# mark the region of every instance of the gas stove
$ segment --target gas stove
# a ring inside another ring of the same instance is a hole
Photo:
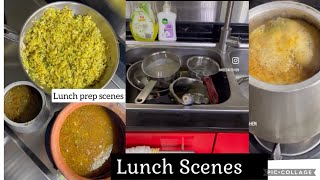
[[[250,133],[249,140],[250,138],[250,153],[264,154],[268,154],[270,160],[279,160],[300,159],[320,159],[320,134],[317,135],[313,137],[308,140],[298,143],[290,144],[280,144],[269,142],[260,138],[259,138],[254,135]]]

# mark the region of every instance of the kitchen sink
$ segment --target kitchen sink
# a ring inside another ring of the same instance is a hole
[[[217,61],[222,69],[224,66],[221,57],[216,51],[205,49],[183,48],[133,48],[135,49],[128,50],[126,54],[127,65],[127,69],[134,63],[142,60],[147,56],[153,53],[163,51],[167,51],[175,54],[180,57],[181,62],[181,66],[180,71],[181,76],[188,76],[187,60],[193,56],[206,56],[211,58]],[[211,77],[212,78],[216,88],[219,95],[219,103],[222,103],[228,100],[230,96],[230,90],[228,80],[226,73],[221,72]],[[126,84],[127,91],[126,96],[127,94],[127,103],[133,103],[135,98],[136,98],[140,91],[136,89],[127,81],[127,86]],[[171,104],[174,103],[170,101],[166,104]],[[164,94],[166,93],[161,93]]]
[[[238,80],[242,77],[248,76],[248,58],[248,49],[244,48],[229,48],[227,53],[223,53],[214,47],[203,47],[199,46],[191,47],[187,45],[189,43],[166,43],[165,45],[149,43],[140,43],[130,42],[126,50],[127,69],[132,64],[143,59],[147,56],[155,52],[162,51],[169,51],[174,53],[179,56],[182,61],[181,71],[187,71],[186,62],[189,57],[197,55],[208,56],[214,59],[220,64],[222,71],[217,79],[216,76],[212,77],[215,85],[220,96],[225,98],[218,104],[207,104],[187,106],[180,104],[151,104],[147,103],[141,104],[137,104],[133,103],[135,98],[139,92],[128,83],[126,88],[127,100],[126,106],[127,110],[127,129],[130,130],[214,130],[225,130],[229,128],[243,130],[247,131],[248,127],[248,100],[243,95],[238,84]],[[239,64],[232,62],[232,57],[239,57]],[[233,68],[238,68],[240,71],[229,71]]]

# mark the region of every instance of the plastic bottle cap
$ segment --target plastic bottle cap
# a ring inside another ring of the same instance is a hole
[[[168,12],[170,12],[171,6],[169,1],[165,1],[164,5],[163,6],[163,11]]]

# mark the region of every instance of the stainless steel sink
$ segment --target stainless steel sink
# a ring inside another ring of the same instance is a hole
[[[195,55],[202,55],[211,57],[216,60],[217,60],[221,67],[226,69],[239,68],[238,72],[227,71],[225,72],[229,89],[224,89],[230,91],[230,96],[226,101],[219,104],[198,105],[186,106],[178,104],[134,104],[132,100],[137,94],[136,90],[127,83],[127,92],[128,100],[126,105],[127,109],[127,130],[162,129],[188,129],[192,130],[201,129],[213,129],[236,128],[244,129],[248,128],[248,100],[242,95],[238,84],[237,79],[244,76],[248,76],[248,70],[247,60],[248,49],[241,49],[229,48],[228,53],[222,53],[213,47],[204,47],[198,46],[192,47],[187,43],[166,43],[165,45],[149,43],[139,43],[130,42],[126,50],[126,57],[127,63],[131,64],[142,59],[151,53],[163,50],[171,51],[179,56],[182,60],[182,70],[186,70],[185,62],[188,58]],[[232,57],[239,57],[239,64],[231,64]],[[220,126],[220,122],[224,122],[225,126]]]
[[[220,67],[224,67],[221,57],[215,50],[187,48],[187,47],[182,48],[170,47],[165,48],[133,48],[127,51],[126,56],[127,64],[132,64],[143,59],[147,56],[153,53],[161,51],[168,51],[173,53],[180,57],[182,64],[180,70],[181,74],[186,75],[188,70],[186,63],[189,58],[193,56],[199,56],[197,55],[207,56],[215,60],[219,63]],[[230,96],[230,89],[226,73],[220,73],[214,76],[214,83],[217,84],[217,83],[221,86],[216,86],[218,92],[220,96],[219,102],[222,103],[228,100]],[[127,81],[127,103],[133,103],[139,92],[138,90],[134,88]]]

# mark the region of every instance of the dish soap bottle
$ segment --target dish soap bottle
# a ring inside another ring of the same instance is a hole
[[[159,30],[159,34],[158,39],[161,41],[176,41],[177,37],[176,36],[176,14],[172,12],[171,11],[171,6],[170,2],[166,1],[165,2],[163,6],[163,11],[159,13],[158,12]]]
[[[153,2],[140,1],[138,2],[137,2],[135,6],[132,7],[133,10],[130,23],[130,29],[134,39],[137,41],[155,41],[156,38],[158,33],[158,23],[152,6]]]

